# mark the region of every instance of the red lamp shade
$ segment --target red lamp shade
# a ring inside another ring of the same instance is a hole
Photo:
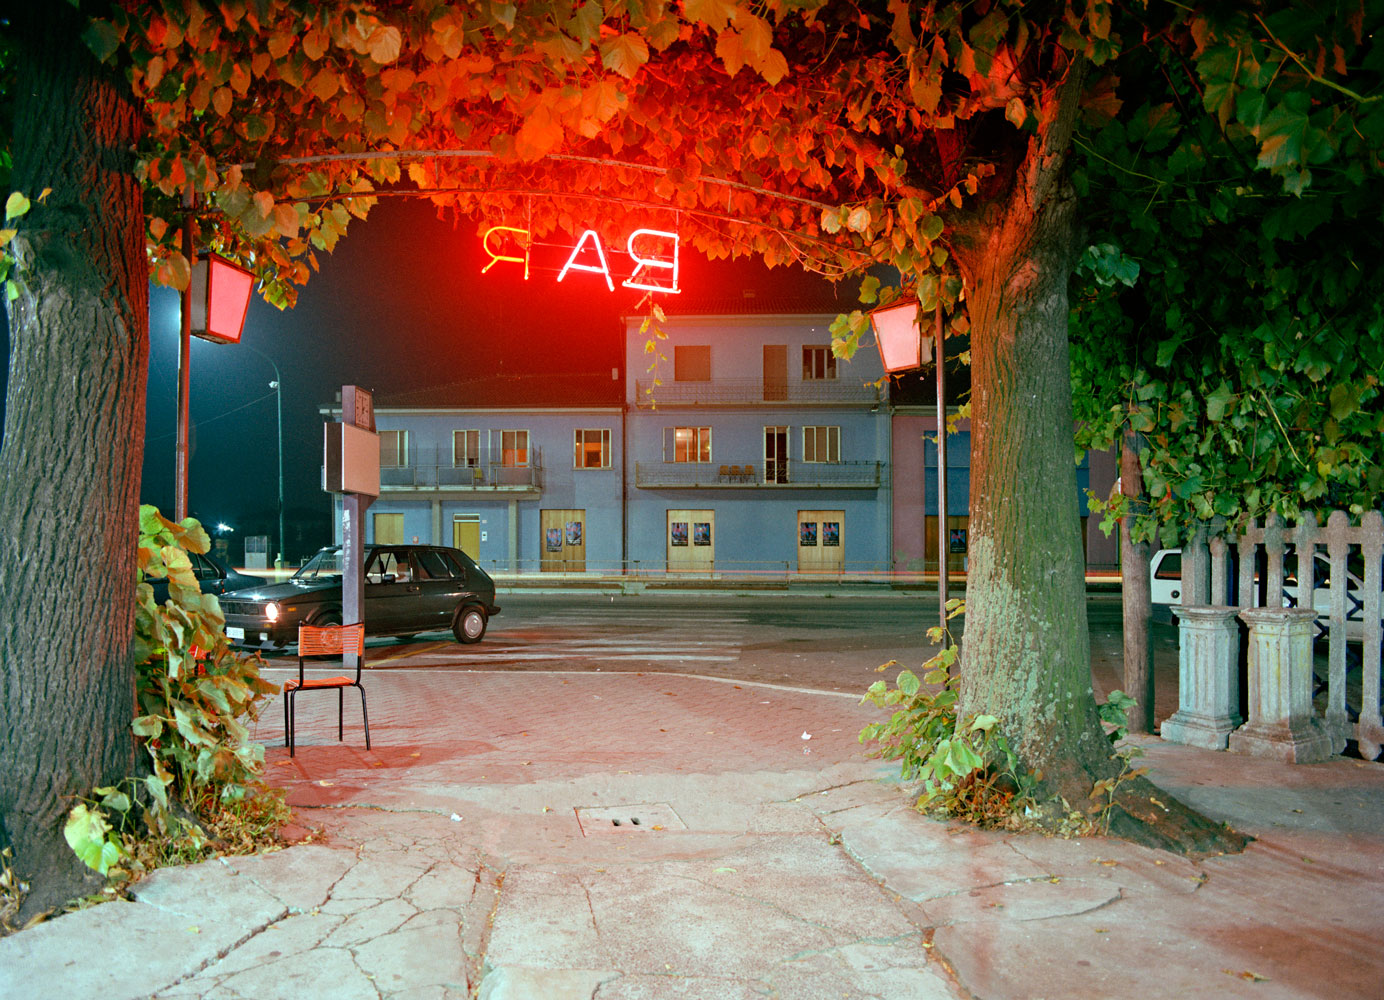
[[[931,343],[925,345],[921,335],[918,312],[920,303],[915,299],[906,299],[876,309],[869,315],[884,369],[892,374],[919,369],[926,362],[931,360]]]
[[[213,341],[224,343],[239,343],[255,280],[251,272],[215,254],[204,254],[193,264],[189,292],[192,335]]]

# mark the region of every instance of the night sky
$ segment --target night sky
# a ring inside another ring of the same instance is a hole
[[[486,260],[475,223],[442,221],[430,204],[413,198],[382,201],[364,222],[356,220],[333,254],[319,254],[321,269],[301,291],[296,308],[281,312],[257,297],[252,301],[241,345],[220,345],[193,339],[191,359],[190,513],[211,527],[221,521],[233,527],[231,551],[238,554],[244,533],[277,535],[277,443],[273,361],[282,373],[285,495],[288,557],[296,559],[330,540],[330,499],[320,488],[322,405],[333,401],[342,384],[359,384],[380,395],[466,383],[466,379],[501,374],[519,376],[570,373],[606,374],[623,364],[623,312],[633,308],[637,294],[620,288],[616,261],[617,292],[610,293],[599,275],[573,273],[560,285],[555,274],[536,272],[524,283],[517,265],[498,264],[488,275],[479,273]],[[150,307],[150,366],[141,500],[172,514],[177,380],[178,295],[168,289],[153,288]],[[756,262],[708,262],[683,248],[681,284],[687,296],[737,295],[745,288],[772,297],[821,286],[820,279],[781,268],[771,272]]]

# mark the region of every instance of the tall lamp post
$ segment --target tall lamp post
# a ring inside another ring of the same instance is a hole
[[[269,387],[275,390],[276,396],[277,419],[278,461],[278,544],[276,568],[282,568],[284,557],[286,536],[285,532],[283,456],[282,389],[282,379],[277,365],[269,355],[247,344],[243,345],[270,363],[275,373],[275,379],[269,383]]]
[[[948,536],[947,517],[945,376],[943,358],[943,313],[939,302],[935,314],[934,344],[930,345],[923,339],[921,328],[921,304],[915,299],[909,298],[878,308],[871,313],[870,320],[885,371],[894,374],[921,369],[929,353],[936,359],[938,521],[938,588],[940,625],[946,628],[948,593]]]
[[[193,257],[194,227],[189,206],[189,215],[184,230],[184,251],[192,265],[190,281],[181,298],[175,478],[175,519],[180,521],[188,516],[189,458],[190,338],[195,336],[218,343],[239,343],[255,278],[251,272],[218,255],[207,253]]]

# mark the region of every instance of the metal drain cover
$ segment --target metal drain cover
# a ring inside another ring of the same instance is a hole
[[[668,803],[642,803],[625,805],[577,807],[575,811],[584,836],[609,833],[654,832],[665,830],[687,830],[686,826]]]

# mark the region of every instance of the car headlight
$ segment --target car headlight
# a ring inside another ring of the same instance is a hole
[[[278,621],[280,614],[280,607],[275,603],[271,602],[266,604],[265,609],[265,615],[269,622],[273,623]]]

